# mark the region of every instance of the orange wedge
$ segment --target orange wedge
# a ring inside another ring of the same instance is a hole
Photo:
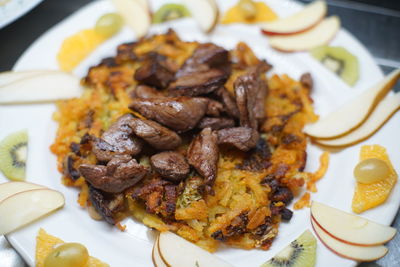
[[[107,39],[107,38],[98,33],[93,29],[86,29],[80,31],[73,35],[65,39],[62,44],[60,50],[57,55],[57,59],[61,70],[66,71],[71,71],[83,60],[103,42]]]
[[[356,183],[355,191],[352,202],[352,210],[356,213],[360,213],[364,211],[375,207],[384,203],[390,194],[391,191],[397,181],[398,176],[392,165],[385,148],[379,145],[365,145],[361,147],[360,154],[360,161],[370,158],[377,158],[382,160],[386,162],[390,168],[391,174],[386,178],[375,183],[369,184]]]
[[[64,241],[58,238],[48,234],[47,232],[42,229],[40,229],[38,234],[36,238],[37,243],[36,246],[36,267],[42,267],[44,266],[44,262],[46,258],[55,247],[55,246],[66,243]],[[84,267],[109,267],[109,265],[93,257],[89,257],[89,259],[87,263]]]

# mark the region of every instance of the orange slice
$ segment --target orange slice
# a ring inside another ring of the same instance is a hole
[[[84,59],[98,46],[108,38],[97,33],[96,33],[94,29],[85,29],[65,39],[62,44],[59,52],[57,55],[57,59],[61,70],[66,71],[71,71]]]
[[[42,229],[40,229],[38,234],[36,238],[37,243],[36,246],[36,267],[42,267],[44,266],[44,262],[46,258],[55,247],[57,245],[59,245],[65,243],[64,241],[58,238],[48,234],[47,232]],[[87,263],[84,267],[109,267],[109,265],[93,257],[89,257],[89,261]]]
[[[352,202],[352,210],[356,213],[360,213],[364,211],[375,207],[385,202],[389,195],[397,180],[398,175],[394,169],[390,160],[386,152],[385,148],[379,145],[365,145],[361,147],[360,154],[360,161],[370,158],[377,158],[382,160],[386,162],[390,168],[391,174],[385,179],[379,181],[375,183],[369,184],[356,183],[355,191]]]

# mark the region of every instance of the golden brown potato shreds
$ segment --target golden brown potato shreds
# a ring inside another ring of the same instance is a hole
[[[150,213],[141,202],[131,197],[136,186],[125,191],[126,207],[123,216],[131,216],[152,228],[162,231],[173,231],[185,238],[210,251],[215,251],[221,241],[229,245],[245,249],[259,248],[268,249],[278,232],[281,215],[273,212],[285,204],[279,201],[271,202],[272,186],[265,182],[268,177],[277,180],[296,194],[306,181],[307,174],[302,172],[306,162],[306,138],[302,131],[304,125],[317,119],[313,111],[309,90],[287,75],[267,77],[263,75],[268,84],[269,91],[265,100],[265,108],[266,120],[260,125],[262,135],[267,145],[271,155],[262,160],[270,167],[261,171],[253,171],[238,167],[246,160],[247,154],[234,149],[221,147],[217,177],[213,186],[214,195],[202,196],[195,185],[195,179],[179,185],[177,190],[182,194],[177,201],[177,207],[173,218],[167,217],[161,212]],[[165,60],[171,69],[178,69],[200,43],[182,41],[172,30],[167,33],[155,36],[136,42],[119,45],[115,57],[105,59],[98,65],[91,68],[82,83],[88,87],[80,98],[58,102],[54,118],[60,124],[51,150],[57,157],[59,171],[63,173],[63,183],[68,186],[75,186],[80,188],[79,204],[83,207],[88,203],[88,186],[83,178],[75,172],[82,163],[95,164],[96,159],[85,140],[88,134],[98,136],[112,124],[120,116],[129,112],[130,95],[137,85],[133,77],[136,70],[148,53],[157,53],[168,58]],[[230,94],[234,94],[233,83],[246,67],[258,64],[260,61],[245,43],[240,43],[229,53],[232,63],[232,72],[225,85]],[[324,160],[314,178],[323,175],[328,163]],[[310,195],[306,195],[295,207],[307,205]],[[185,141],[178,151],[186,151],[189,142]],[[146,163],[146,158],[137,160]]]

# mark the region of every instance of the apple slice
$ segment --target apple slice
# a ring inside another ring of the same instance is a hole
[[[334,238],[333,238],[320,228],[316,222],[311,218],[311,223],[314,230],[317,236],[324,245],[333,252],[338,255],[342,257],[357,261],[361,261],[365,262],[374,261],[386,255],[388,251],[388,249],[382,245],[378,246],[374,246],[366,247],[352,245],[344,243]]]
[[[17,193],[34,189],[38,189],[45,188],[45,187],[35,184],[27,182],[21,182],[17,181],[15,182],[8,182],[0,184],[0,202],[8,197]]]
[[[23,103],[46,102],[71,98],[75,97],[79,97],[82,91],[79,78],[76,77],[69,73],[58,71],[52,71],[50,72],[44,72],[41,74],[24,78],[0,87],[0,104],[14,104]]]
[[[325,19],[317,25],[309,30],[304,32],[292,35],[284,36],[273,36],[269,38],[269,44],[274,48],[280,51],[285,52],[289,52],[302,51],[309,50],[318,46],[324,45],[328,43],[332,40],[335,35],[340,28],[340,19],[336,16],[332,16]]]
[[[345,135],[341,137],[334,139],[328,140],[324,140],[318,139],[314,140],[315,143],[323,146],[332,147],[345,147],[353,145],[367,139],[379,130],[400,108],[400,93],[396,93],[395,95],[386,96],[377,106],[372,113],[363,124],[356,129]]]
[[[124,19],[126,23],[135,33],[138,39],[146,35],[150,27],[151,23],[150,11],[149,13],[147,1],[139,0],[112,0],[113,3],[118,12]]]
[[[311,205],[311,215],[315,222],[325,233],[335,239],[348,244],[360,246],[374,246],[384,244],[393,238],[396,233],[396,229],[391,227],[382,225],[368,220],[356,215],[350,214],[315,201],[313,201]]]
[[[225,267],[232,266],[206,251],[173,233],[171,232],[163,232],[159,234],[158,246],[161,258],[167,266],[181,267],[194,266],[202,266]]]
[[[311,28],[316,25],[325,17],[327,10],[327,6],[325,1],[316,1],[311,3],[306,6],[300,11],[296,13],[291,16],[277,20],[273,22],[267,23],[261,26],[262,32],[268,35],[288,35],[303,32]]]
[[[381,81],[369,89],[364,91],[358,96],[327,116],[317,121],[316,123],[305,126],[304,131],[306,134],[313,138],[324,140],[325,139],[333,139],[341,137],[356,129],[366,121],[369,116],[378,104],[393,87],[400,77],[400,69],[399,69],[392,72]]]
[[[161,257],[158,247],[158,242],[159,238],[158,236],[153,246],[152,253],[152,258],[153,264],[157,267],[168,267],[164,262]]]
[[[63,206],[65,202],[64,196],[60,192],[49,189],[35,189],[17,193],[5,199],[0,202],[0,235],[5,235],[40,218],[49,213]]]
[[[22,79],[27,78],[38,75],[44,73],[49,72],[51,71],[39,70],[31,70],[27,71],[9,71],[1,72],[0,75],[0,86],[4,86],[5,85]]]
[[[191,14],[197,22],[201,29],[203,31],[207,33],[211,32],[215,27],[218,21],[219,16],[219,12],[218,7],[215,0],[184,0],[183,2],[190,12]]]

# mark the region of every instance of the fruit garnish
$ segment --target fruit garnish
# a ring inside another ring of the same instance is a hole
[[[226,11],[221,21],[222,24],[239,23],[249,23],[270,22],[276,20],[278,17],[274,11],[267,5],[263,2],[259,2],[243,0]]]
[[[146,35],[151,25],[151,21],[150,12],[148,8],[147,0],[112,0],[112,2],[120,15],[121,15],[125,22],[135,33],[137,39],[138,39]]]
[[[327,6],[325,1],[316,1],[306,6],[300,11],[288,17],[284,18],[262,25],[261,29],[264,34],[271,35],[283,35],[296,34],[310,29],[322,21],[326,14],[327,10]]]
[[[109,13],[102,15],[97,21],[95,25],[95,31],[99,34],[104,36],[108,38],[119,32],[123,25],[123,21],[122,17],[118,14],[114,13]]]
[[[390,175],[390,170],[388,166],[385,161],[382,160],[377,158],[369,158],[359,162],[356,166],[353,173],[356,180],[361,183],[366,184],[370,184],[376,182],[377,182],[386,178]]]
[[[56,247],[45,259],[44,263],[44,267],[68,267],[85,266],[89,260],[89,256],[88,251],[86,247],[79,243],[65,243]]]
[[[261,265],[261,267],[278,267],[282,266],[289,267],[311,267],[315,266],[316,256],[316,240],[312,233],[308,229],[306,231],[277,254],[267,262]]]
[[[37,70],[30,70],[26,71],[10,71],[0,72],[0,87],[2,87],[8,84],[18,81],[22,79],[27,78],[41,74],[47,71]]]
[[[233,266],[227,263],[210,253],[197,246],[177,235],[171,232],[161,232],[159,236],[155,245],[154,249],[158,249],[159,254],[161,259],[166,266],[182,267],[193,266],[202,266],[229,267]]]
[[[215,27],[218,21],[219,13],[218,7],[215,0],[184,0],[183,2],[188,9],[192,16],[196,21],[201,29],[203,31],[207,33],[211,32]]]
[[[25,180],[25,173],[27,156],[28,140],[28,134],[27,130],[23,130],[9,135],[0,142],[0,169],[7,178],[11,180]]]
[[[311,219],[311,223],[314,230],[317,236],[326,247],[339,256],[353,260],[366,262],[367,261],[373,261],[385,256],[389,249],[381,245],[375,246],[357,246],[342,242],[334,238],[323,230],[315,221],[316,220]]]
[[[17,193],[8,197],[0,202],[0,217],[2,218],[0,221],[0,235],[7,234],[36,220],[62,207],[65,202],[64,196],[60,192],[45,188],[38,189],[34,189]]]
[[[310,209],[312,218],[319,227],[330,236],[342,242],[353,245],[360,246],[374,246],[381,245],[389,241],[395,236],[396,232],[395,228],[376,223],[361,217],[329,206],[315,201],[313,201]]]
[[[386,178],[374,183],[366,184],[357,182],[352,202],[352,210],[356,213],[360,213],[364,211],[375,207],[384,203],[390,194],[391,191],[397,181],[398,176],[396,172],[393,167],[385,148],[379,145],[365,145],[361,147],[360,154],[360,162],[366,159],[375,158],[380,159],[386,163],[390,170],[390,174]]]
[[[12,82],[0,87],[0,104],[38,103],[47,102],[72,98],[81,96],[82,88],[80,84],[80,79],[69,73],[58,71],[42,71],[33,75],[18,79]],[[13,72],[19,78],[19,72]]]
[[[71,71],[83,60],[97,47],[108,38],[98,33],[93,29],[86,29],[80,31],[64,40],[58,53],[57,58],[60,68],[65,71]]]
[[[287,52],[304,51],[309,50],[322,45],[326,44],[331,41],[340,28],[340,19],[336,16],[332,16],[325,19],[319,23],[314,27],[306,31],[301,32],[296,34],[288,35],[271,36],[269,39],[269,44],[274,48],[280,51]]]
[[[65,243],[64,241],[58,238],[48,234],[47,232],[42,229],[40,229],[38,234],[36,238],[36,267],[46,267],[44,263],[47,257],[57,248]],[[88,260],[84,267],[108,267],[109,265],[93,257],[89,256]],[[57,265],[60,266],[62,265]]]
[[[5,199],[17,193],[34,189],[37,189],[44,188],[43,186],[31,183],[25,182],[16,181],[12,182],[8,182],[0,184],[0,202]]]
[[[165,4],[160,7],[153,15],[153,23],[160,23],[185,17],[189,17],[190,16],[190,12],[188,11],[184,5],[172,3],[168,3],[170,4]]]
[[[323,46],[318,47],[310,51],[311,55],[319,61],[326,67],[330,70],[338,75],[344,81],[349,85],[352,86],[356,83],[359,78],[359,66],[357,57],[355,56],[343,47]]]
[[[396,82],[400,77],[400,70],[395,70],[374,86],[363,92],[359,95],[325,117],[312,124],[306,125],[304,129],[305,133],[313,138],[320,140],[327,139],[335,139],[346,135],[353,131],[362,125],[368,118],[387,93],[392,89]]]

